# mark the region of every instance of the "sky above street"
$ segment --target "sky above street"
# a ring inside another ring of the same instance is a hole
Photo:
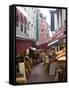
[[[50,22],[51,19],[50,14],[50,10],[55,10],[57,9],[47,8],[39,8],[39,9],[43,15],[44,16],[46,16],[46,20],[50,26],[51,22],[50,24],[51,20]]]
[[[46,16],[46,20],[49,25],[50,27],[51,25],[51,21],[50,10],[55,10],[57,9],[49,8],[39,8],[39,9],[43,15],[44,16]],[[52,28],[49,28],[49,35],[52,36],[53,35],[51,30],[50,29]],[[54,32],[53,31],[53,33],[54,33]]]
[[[50,16],[49,9],[43,8],[39,8],[41,12],[43,15],[44,16],[46,16],[46,20],[50,26]]]

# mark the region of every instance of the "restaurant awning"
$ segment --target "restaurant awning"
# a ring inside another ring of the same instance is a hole
[[[39,45],[36,47],[39,49],[47,49],[48,47],[48,43],[44,43]]]
[[[48,44],[48,46],[50,46],[58,42],[59,40],[58,39]]]
[[[32,41],[28,40],[16,40],[16,53],[20,53],[23,52],[27,49],[31,47]]]

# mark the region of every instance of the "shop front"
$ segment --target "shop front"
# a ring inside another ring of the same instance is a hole
[[[19,38],[21,39],[16,39],[16,53],[20,53],[25,51],[31,47],[33,43],[33,40],[27,39],[23,39]]]
[[[49,42],[48,43],[48,48],[51,49],[51,48],[54,49],[55,53],[56,53],[64,49],[66,49],[66,37],[65,28],[63,27],[61,27],[53,36]]]
[[[53,73],[52,68],[53,68],[53,65],[55,67],[54,69],[54,72],[56,72],[56,77],[58,77],[58,79],[57,79],[58,81],[66,80],[65,76],[66,77],[66,71],[67,69],[66,69],[66,66],[67,64],[66,63],[68,62],[66,61],[66,34],[64,33],[65,32],[65,28],[64,27],[60,28],[60,30],[57,31],[53,36],[50,41],[48,42],[48,48],[50,50],[50,53],[51,51],[54,51],[56,56],[55,58],[55,60],[53,60],[53,62],[50,63],[50,71],[51,71],[50,74],[52,74]],[[56,67],[58,67],[57,70]],[[56,61],[55,60],[56,60]]]

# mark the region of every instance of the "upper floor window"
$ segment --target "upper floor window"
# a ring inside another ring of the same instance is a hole
[[[26,24],[24,27],[24,32],[26,35],[27,30],[26,32]]]
[[[30,20],[29,23],[30,25]]]
[[[21,30],[23,33],[23,25],[21,23]]]

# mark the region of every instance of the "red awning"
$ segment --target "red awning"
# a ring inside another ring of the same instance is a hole
[[[26,50],[26,49],[31,47],[32,41],[26,40],[16,40],[16,53],[20,53]]]
[[[43,43],[45,44],[38,45],[38,47],[36,48],[41,49],[48,49],[48,43]]]

